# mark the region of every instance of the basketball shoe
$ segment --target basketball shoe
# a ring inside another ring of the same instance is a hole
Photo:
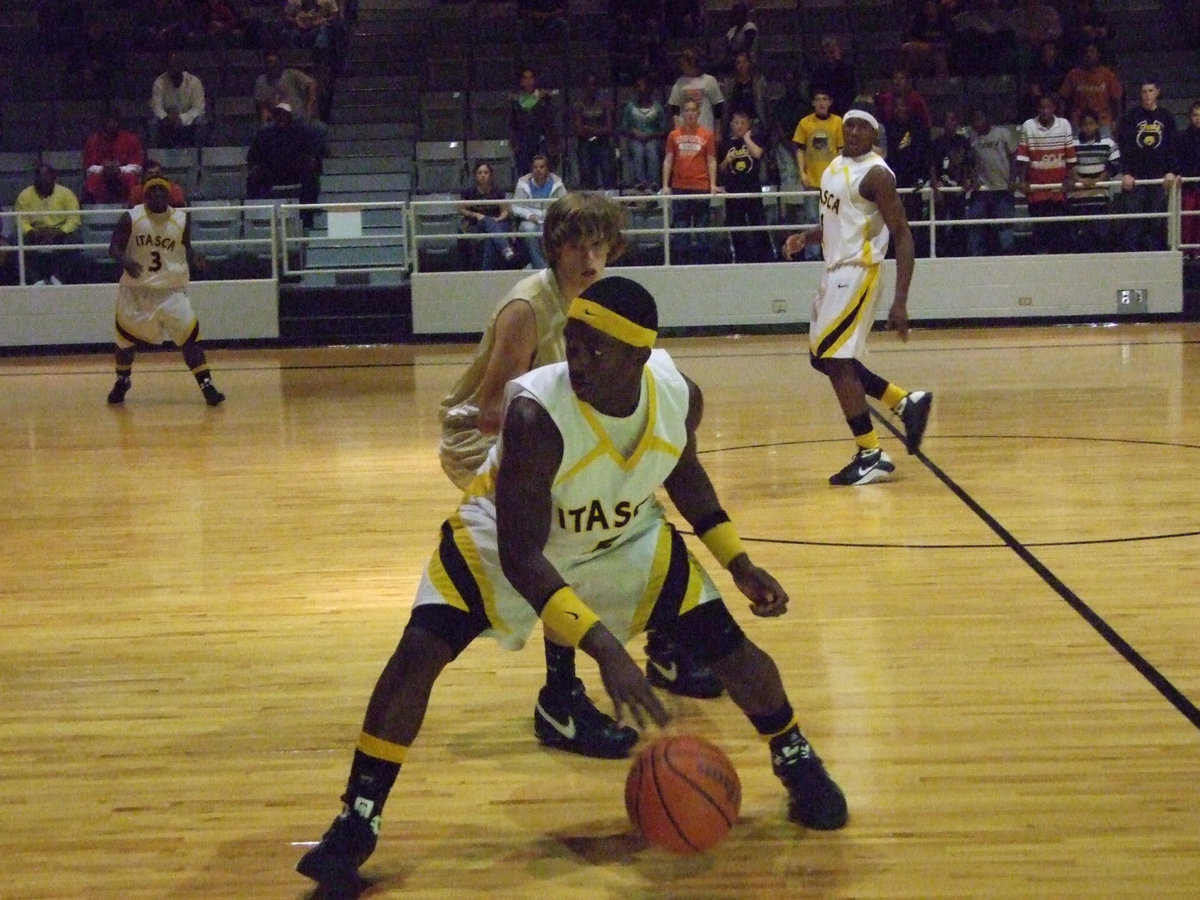
[[[209,406],[217,406],[226,399],[224,394],[219,391],[211,381],[206,381],[201,386],[202,393],[206,401]]]
[[[128,376],[117,377],[113,387],[107,397],[107,402],[114,405],[123,403],[126,394],[131,386],[131,380]]]
[[[646,674],[650,683],[673,694],[700,699],[709,699],[721,696],[724,691],[723,684],[710,668],[699,663],[686,651],[672,640],[659,636],[652,631],[645,648],[647,655]]]
[[[375,806],[372,802],[363,798],[356,798],[354,809],[346,805],[317,845],[308,851],[295,866],[299,873],[323,885],[344,889],[356,886],[360,880],[358,869],[374,851],[378,839],[379,817],[368,818],[363,812],[370,813]]]
[[[859,449],[848,465],[828,479],[831,485],[862,485],[887,478],[894,471],[895,467],[889,456],[879,448],[869,450]]]
[[[798,730],[792,734],[785,734],[771,745],[773,771],[785,786],[789,795],[789,819],[812,829],[833,830],[843,827],[848,819],[847,803],[841,790],[827,773],[819,757]]]
[[[910,455],[918,452],[928,421],[933,399],[933,392],[921,391],[913,391],[900,401],[893,410],[901,419],[905,427],[905,446]]]
[[[576,678],[570,689],[566,690],[545,685],[539,693],[534,713],[534,731],[539,741],[547,746],[590,757],[613,759],[626,758],[639,737],[638,732],[631,727],[620,725],[611,717],[601,712],[588,697],[581,681]]]

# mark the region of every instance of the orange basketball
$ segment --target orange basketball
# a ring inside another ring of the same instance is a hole
[[[738,817],[741,800],[740,780],[727,755],[713,745],[694,736],[662,737],[641,751],[630,768],[625,787],[625,804],[630,819],[649,841],[671,852],[686,854],[707,850],[723,839]]]

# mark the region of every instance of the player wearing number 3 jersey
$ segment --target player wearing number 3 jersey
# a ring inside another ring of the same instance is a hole
[[[116,302],[116,381],[107,398],[110,404],[122,403],[131,384],[131,372],[137,346],[156,346],[168,338],[179,347],[208,404],[215,407],[225,399],[212,383],[204,352],[199,343],[199,325],[185,290],[190,278],[190,267],[194,260],[186,211],[169,207],[169,183],[161,177],[150,177],[144,184],[145,202],[124,213],[114,229],[109,252],[122,266]]]

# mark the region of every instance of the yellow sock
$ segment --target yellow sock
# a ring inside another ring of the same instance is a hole
[[[871,450],[878,449],[880,445],[877,433],[873,429],[864,434],[855,436],[855,440],[858,447],[863,450]]]
[[[908,392],[893,384],[889,383],[885,390],[881,398],[882,402],[890,408],[894,408],[898,403],[908,395]]]

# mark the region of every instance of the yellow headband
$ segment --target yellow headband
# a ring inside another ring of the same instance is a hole
[[[657,331],[639,325],[604,306],[582,297],[577,297],[572,302],[568,310],[568,318],[577,319],[602,332],[622,342],[635,347],[653,348],[656,339]]]
[[[160,186],[169,192],[170,190],[170,183],[164,178],[156,176],[145,181],[143,185],[144,191],[148,191],[153,186]]]

